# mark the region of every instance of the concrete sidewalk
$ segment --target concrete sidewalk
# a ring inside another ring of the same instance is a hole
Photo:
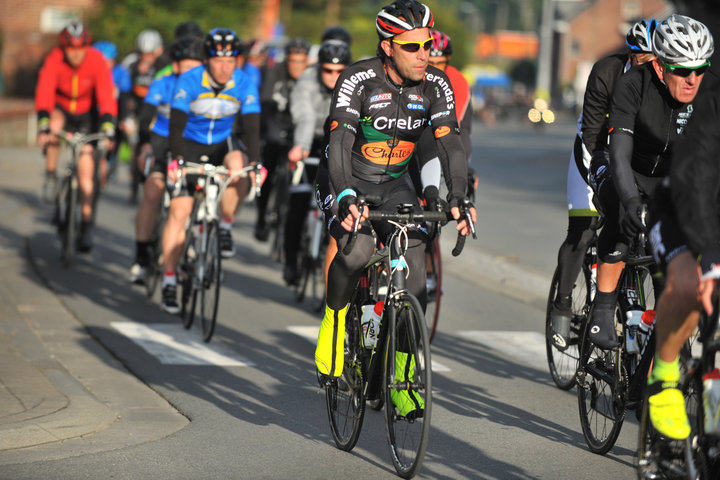
[[[95,452],[111,450],[163,438],[188,425],[188,420],[150,388],[128,372],[110,353],[88,335],[83,325],[63,304],[38,274],[25,240],[32,234],[43,168],[38,149],[5,149],[0,149],[0,206],[0,295],[0,465],[64,458]]]

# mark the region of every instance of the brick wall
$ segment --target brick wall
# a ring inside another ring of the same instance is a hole
[[[0,0],[0,33],[2,40],[2,50],[0,54],[0,68],[4,81],[4,94],[10,96],[20,96],[29,97],[33,95],[37,72],[47,51],[56,43],[57,33],[41,32],[41,20],[42,12],[49,6],[61,11],[65,9],[77,10],[83,12],[96,8],[100,0]]]

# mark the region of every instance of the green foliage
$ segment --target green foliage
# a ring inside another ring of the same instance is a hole
[[[134,49],[136,36],[144,29],[151,28],[158,30],[168,45],[173,39],[173,30],[177,24],[190,20],[196,21],[205,31],[221,26],[234,29],[242,38],[249,39],[253,34],[243,34],[256,22],[259,0],[242,0],[238,2],[205,2],[194,0],[114,0],[104,2],[96,15],[88,20],[94,39],[105,39],[115,42],[118,48],[120,58]]]

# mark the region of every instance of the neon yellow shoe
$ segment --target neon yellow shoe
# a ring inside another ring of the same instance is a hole
[[[400,415],[410,419],[419,418],[423,416],[424,402],[420,394],[412,389],[406,390],[397,390],[393,389],[389,392],[393,403],[398,410]],[[402,382],[413,379],[415,366],[415,359],[413,356],[408,364],[409,353],[396,352],[395,357],[395,364],[396,380]]]
[[[325,314],[320,329],[315,354],[315,362],[318,372],[322,375],[334,377],[338,377],[342,374],[344,358],[345,319],[348,306],[338,310],[334,310],[326,306]]]
[[[648,394],[649,414],[653,427],[662,435],[668,438],[676,440],[681,440],[685,439],[690,435],[691,431],[685,407],[685,402],[683,394],[677,387],[677,382],[662,382],[658,381],[648,385]]]

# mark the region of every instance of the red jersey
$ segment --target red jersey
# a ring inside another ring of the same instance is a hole
[[[469,85],[463,74],[459,70],[449,64],[445,70],[445,72],[449,79],[455,96],[455,108],[458,122],[461,122],[464,118],[471,99]]]
[[[114,86],[111,73],[101,52],[93,47],[87,47],[86,55],[81,65],[76,69],[66,62],[64,52],[60,47],[56,47],[47,56],[40,71],[36,89],[35,102],[36,111],[51,113],[57,105],[70,114],[75,115],[87,114],[96,104],[101,116],[108,115],[114,118],[117,114],[117,103],[114,96]]]

